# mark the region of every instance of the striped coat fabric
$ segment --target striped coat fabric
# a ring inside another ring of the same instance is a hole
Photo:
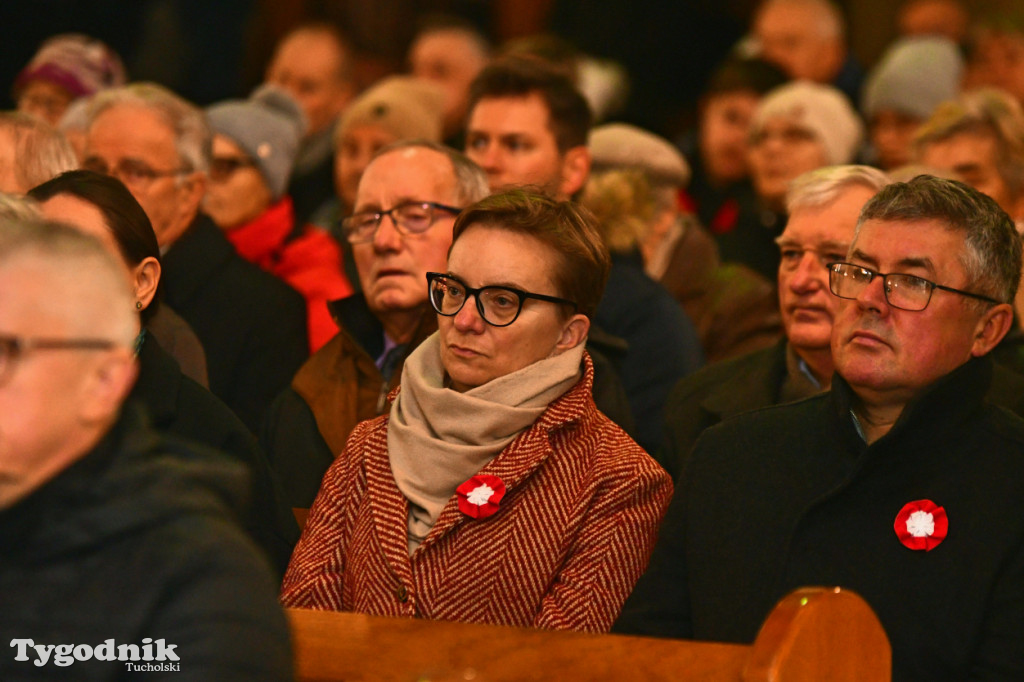
[[[426,539],[410,557],[407,547],[408,503],[395,484],[387,454],[387,415],[360,424],[352,433],[345,451],[328,470],[283,582],[281,600],[284,606],[442,620],[606,632],[647,564],[659,525],[672,494],[672,479],[637,445],[595,407],[591,394],[593,371],[586,356],[584,377],[572,389],[551,404],[539,419],[478,473],[498,476],[508,489],[495,514],[479,521],[462,513],[453,495]]]

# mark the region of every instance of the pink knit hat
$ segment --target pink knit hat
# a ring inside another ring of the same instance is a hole
[[[118,55],[102,41],[82,34],[61,34],[50,38],[43,42],[36,54],[16,78],[13,89],[15,96],[29,82],[35,80],[45,80],[63,87],[76,97],[91,95],[103,89],[124,85],[126,78],[126,73],[122,62]]]

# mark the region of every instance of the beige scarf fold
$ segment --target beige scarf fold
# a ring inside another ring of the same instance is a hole
[[[439,334],[434,333],[409,355],[404,365],[400,392],[391,409],[388,430],[388,455],[397,487],[410,502],[409,529],[409,549],[410,555],[427,535],[457,487],[479,471],[503,450],[514,438],[537,420],[549,404],[574,386],[580,378],[584,344],[555,356],[549,357],[463,393],[446,388],[445,372],[441,363]]]

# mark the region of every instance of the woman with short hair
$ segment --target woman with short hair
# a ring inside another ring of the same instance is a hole
[[[606,632],[645,566],[671,491],[671,479],[620,429],[596,409],[591,393],[594,368],[583,346],[609,270],[609,256],[589,216],[573,205],[517,190],[489,197],[465,209],[456,221],[447,272],[428,274],[430,300],[438,315],[439,330],[409,356],[389,414],[359,425],[325,478],[283,583],[282,601],[286,606],[363,612],[372,614]]]

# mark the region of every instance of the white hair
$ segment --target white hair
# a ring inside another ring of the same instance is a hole
[[[126,105],[143,107],[155,113],[164,120],[174,133],[175,143],[180,162],[186,171],[207,172],[212,152],[212,133],[202,111],[163,86],[153,83],[142,82],[103,91],[94,96],[88,106],[88,123],[90,127],[103,112],[119,105]]]
[[[66,171],[77,169],[79,165],[74,150],[63,134],[45,122],[33,116],[19,112],[1,112],[0,117],[0,130],[4,130],[10,135],[13,152],[14,177],[25,191]]]
[[[851,187],[856,186],[864,187],[876,193],[893,181],[885,173],[873,167],[862,165],[838,165],[820,168],[804,173],[792,181],[787,192],[787,212],[791,214],[801,209],[816,208],[830,204],[837,200],[842,192]]]

